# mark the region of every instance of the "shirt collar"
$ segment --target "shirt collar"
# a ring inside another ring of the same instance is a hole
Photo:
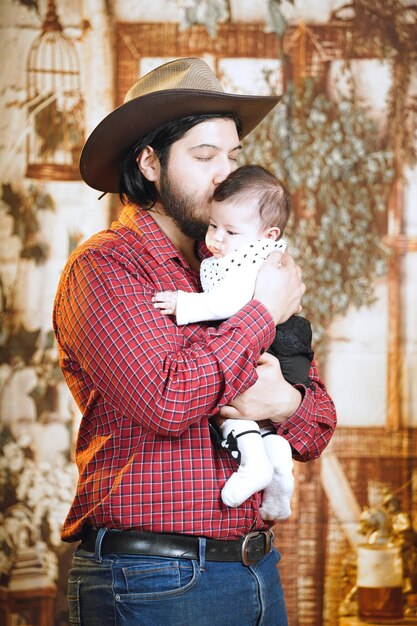
[[[188,268],[188,264],[171,241],[165,234],[153,218],[152,213],[148,210],[142,209],[138,206],[133,204],[127,204],[124,208],[118,219],[119,223],[143,238],[141,242],[146,250],[158,263],[163,264],[166,260],[178,259],[182,265]]]

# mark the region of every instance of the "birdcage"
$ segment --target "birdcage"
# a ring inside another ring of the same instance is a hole
[[[80,154],[84,139],[83,103],[80,85],[80,75],[77,53],[73,42],[65,35],[57,14],[54,1],[49,0],[47,12],[40,35],[34,40],[29,52],[27,63],[28,118],[27,151],[27,162],[26,177],[47,180],[76,180],[81,179],[78,164]]]

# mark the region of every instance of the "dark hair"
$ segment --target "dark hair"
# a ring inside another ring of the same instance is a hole
[[[242,130],[242,123],[236,115],[225,113],[212,113],[187,116],[167,123],[149,132],[132,146],[127,152],[121,162],[119,186],[119,196],[122,203],[132,202],[146,209],[151,209],[159,198],[155,184],[144,177],[137,164],[137,158],[146,146],[152,146],[160,162],[161,167],[166,167],[168,160],[169,152],[171,145],[183,137],[188,130],[205,121],[216,118],[232,119],[235,123],[240,138]]]
[[[217,203],[232,199],[243,205],[256,207],[259,212],[262,226],[266,229],[275,226],[279,227],[282,234],[290,214],[292,203],[288,190],[282,182],[270,172],[261,166],[257,165],[244,165],[229,174],[227,178],[218,185],[214,191],[212,198]]]

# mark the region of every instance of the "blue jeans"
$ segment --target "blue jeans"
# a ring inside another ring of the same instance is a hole
[[[200,539],[200,560],[176,559],[137,555],[120,554],[101,555],[100,550],[100,534],[96,541],[96,554],[77,549],[74,555],[73,567],[70,571],[68,585],[69,621],[70,625],[93,626],[283,626],[288,626],[283,592],[277,566],[280,558],[279,553],[274,549],[254,565],[248,567],[238,562],[217,562],[205,560],[205,539]]]

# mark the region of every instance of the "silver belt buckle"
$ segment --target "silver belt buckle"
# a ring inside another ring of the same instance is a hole
[[[244,538],[242,543],[241,552],[241,561],[245,566],[249,566],[255,563],[259,560],[258,558],[254,559],[249,559],[248,552],[248,546],[249,540],[259,536],[259,535],[263,534],[265,538],[265,551],[263,557],[270,552],[272,539],[271,533],[268,529],[268,531],[255,531],[247,534]]]

